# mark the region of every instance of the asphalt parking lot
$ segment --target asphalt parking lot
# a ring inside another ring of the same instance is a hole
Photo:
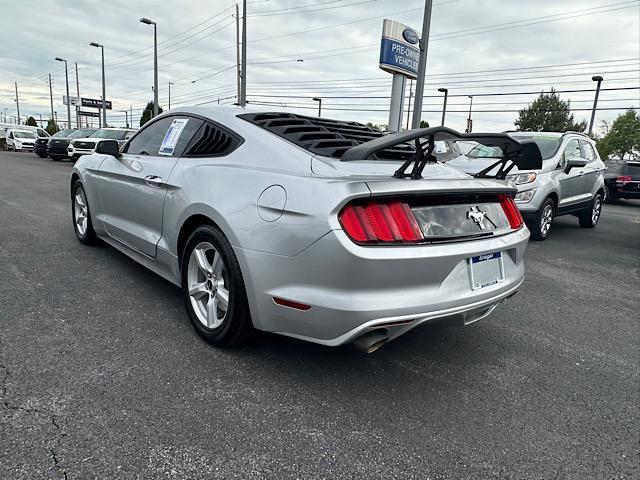
[[[0,152],[0,371],[2,402],[0,416],[0,478],[359,478],[640,479],[638,438],[640,390],[640,201],[606,205],[596,230],[580,229],[575,217],[558,218],[547,242],[529,244],[527,277],[520,292],[488,319],[465,328],[440,324],[423,326],[367,356],[348,347],[332,349],[267,334],[238,350],[218,350],[199,340],[189,324],[177,289],[110,247],[83,247],[75,238],[70,219],[69,190],[70,163],[38,158],[34,155]]]

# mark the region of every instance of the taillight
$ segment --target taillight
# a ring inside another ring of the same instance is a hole
[[[499,195],[498,197],[503,210],[509,222],[511,228],[515,230],[521,228],[524,222],[521,214],[512,196],[508,195]]]
[[[621,183],[624,184],[632,181],[632,177],[630,176],[618,176],[617,179],[617,183]]]
[[[356,242],[361,243],[412,243],[419,242],[424,240],[422,232],[408,204],[399,201],[377,202],[374,201],[362,204],[349,204],[339,214],[340,223],[349,237]]]

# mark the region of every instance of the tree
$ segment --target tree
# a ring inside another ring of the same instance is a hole
[[[37,127],[38,125],[34,117],[30,116],[29,116],[27,120],[25,125],[30,126],[32,126]]]
[[[421,120],[419,126],[421,128],[429,128],[429,123],[427,121]]]
[[[47,123],[47,125],[45,129],[50,135],[52,135],[56,133],[60,130],[58,126],[56,124],[53,119],[49,119]]]
[[[605,134],[597,143],[597,148],[600,155],[605,160],[612,156],[616,156],[622,159],[628,154],[630,155],[634,152],[640,152],[640,114],[632,109],[621,114],[615,119],[611,125],[606,125]]]
[[[585,130],[587,125],[585,121],[576,123],[573,115],[570,110],[570,102],[561,100],[552,88],[550,93],[541,93],[539,97],[532,102],[530,106],[520,110],[519,116],[514,123],[518,130],[525,131],[540,131],[557,132],[576,131],[581,132]]]
[[[143,111],[142,115],[140,119],[140,125],[141,127],[146,123],[153,118],[153,102],[148,102],[148,103]],[[162,107],[158,106],[158,112],[159,114],[163,112],[163,111]]]

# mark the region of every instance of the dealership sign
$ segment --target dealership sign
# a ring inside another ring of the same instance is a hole
[[[385,19],[383,25],[383,29],[381,42],[379,66],[383,70],[393,74],[400,74],[412,79],[417,79],[418,64],[420,55],[419,42],[419,36],[416,31],[399,22]]]
[[[100,113],[99,112],[85,111],[79,110],[78,113],[78,115],[88,117],[95,117],[99,118],[100,117]]]
[[[81,98],[81,106],[84,107],[102,108],[102,103],[104,102],[100,99],[83,98],[85,97]],[[108,109],[112,109],[112,105],[111,101],[106,101],[105,104],[105,108]]]
[[[65,94],[63,97],[63,104],[65,105],[69,104],[74,106],[79,104],[80,102],[80,98],[78,97],[72,97],[74,96],[67,97]]]

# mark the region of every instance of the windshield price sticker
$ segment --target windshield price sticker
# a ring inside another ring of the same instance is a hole
[[[163,140],[158,153],[161,155],[172,155],[183,130],[187,123],[189,119],[174,119],[172,123],[166,133]]]

